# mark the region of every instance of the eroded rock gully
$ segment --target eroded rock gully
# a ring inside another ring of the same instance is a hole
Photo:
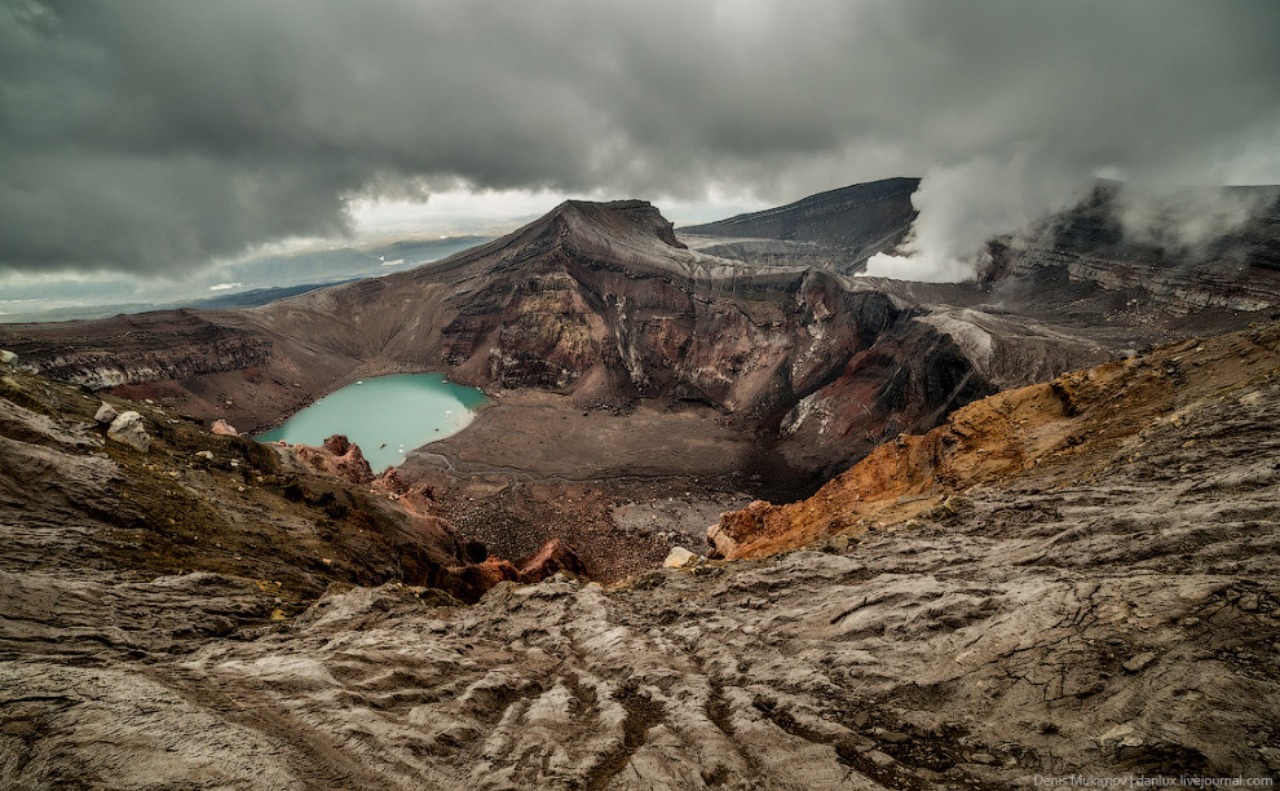
[[[1161,388],[1115,383],[1113,411],[1156,394],[1135,433],[1097,426],[1110,440],[1078,444],[1071,476],[1010,464],[905,523],[827,539],[779,556],[647,573],[612,589],[561,575],[536,585],[500,584],[472,606],[400,581],[371,587],[336,583],[304,610],[273,623],[276,589],[242,570],[156,575],[140,557],[100,552],[86,563],[81,549],[105,540],[84,513],[112,508],[111,470],[123,462],[86,454],[94,439],[73,425],[7,418],[6,443],[23,442],[81,458],[42,499],[67,511],[29,522],[8,483],[5,517],[26,527],[6,530],[0,628],[0,778],[7,787],[432,788],[524,789],[1033,787],[1036,774],[1270,776],[1280,769],[1280,593],[1273,570],[1280,543],[1280,373],[1275,327],[1157,354],[1131,364],[1173,377]]]
[[[957,410],[941,426],[923,435],[904,435],[875,449],[869,456],[822,487],[813,497],[779,507],[759,500],[742,510],[726,513],[709,538],[723,557],[751,557],[797,547],[835,532],[856,536],[872,527],[898,524],[918,515],[952,510],[948,497],[987,483],[1020,480],[1047,487],[1109,474],[1125,451],[1132,462],[1152,453],[1149,434],[1166,421],[1181,430],[1202,411],[1231,403],[1232,394],[1267,380],[1280,366],[1280,332],[1275,325],[1260,325],[1250,331],[1200,340],[1192,339],[1153,350],[1150,354],[1066,374],[1046,383],[1005,391]]]

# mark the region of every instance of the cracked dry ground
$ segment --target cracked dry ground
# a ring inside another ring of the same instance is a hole
[[[9,588],[0,635],[0,786],[19,788],[769,789],[1031,787],[1037,774],[1272,776],[1280,769],[1280,588],[1275,577],[1280,523],[1280,373],[1262,370],[1213,397],[1182,406],[1179,420],[1156,420],[1092,475],[1068,482],[1030,474],[1013,483],[973,489],[915,527],[837,539],[774,558],[650,572],[614,590],[562,578],[523,588],[505,582],[469,608],[408,586],[336,587],[284,626],[254,625],[260,593],[248,579],[203,573],[121,583],[112,569],[65,571],[39,597]],[[175,622],[182,613],[196,622],[215,616],[241,627],[220,638]]]

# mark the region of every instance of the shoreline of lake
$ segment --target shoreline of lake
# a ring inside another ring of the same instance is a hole
[[[358,379],[324,396],[267,431],[254,435],[258,442],[284,441],[290,444],[319,445],[329,436],[342,434],[359,446],[375,472],[403,464],[409,451],[426,444],[455,435],[471,424],[480,409],[492,402],[482,390],[451,382],[442,373],[408,373]]]

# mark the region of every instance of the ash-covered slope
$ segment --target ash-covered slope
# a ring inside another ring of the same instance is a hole
[[[957,457],[995,456],[987,475],[908,525],[837,538],[767,561],[735,561],[653,572],[613,590],[563,577],[530,587],[498,586],[471,608],[395,583],[374,588],[334,586],[302,614],[263,628],[273,584],[230,574],[149,577],[142,554],[95,556],[91,565],[50,549],[50,537],[76,535],[75,526],[49,522],[6,534],[6,592],[0,600],[0,782],[7,787],[91,786],[325,789],[969,788],[1034,787],[1037,775],[1267,777],[1279,771],[1280,589],[1274,579],[1280,494],[1280,326],[1199,343],[1190,343],[1072,378],[1079,420],[1054,409],[1047,424],[1028,419],[1052,400],[1022,393],[991,403],[990,444],[966,450],[959,429],[956,455],[899,451],[907,479],[960,475]],[[284,574],[295,560],[261,544],[243,551]],[[1078,442],[1053,452],[1041,448],[1066,420]],[[28,443],[55,430],[48,419],[23,421]],[[1029,451],[1051,456],[1026,470]],[[1121,431],[1126,419],[1140,418],[1140,432]]]
[[[1072,282],[1092,284],[1105,291],[1126,297],[1126,311],[1137,313],[1157,311],[1172,315],[1206,314],[1206,328],[1224,311],[1273,311],[1280,302],[1280,187],[1272,186],[1191,189],[1163,201],[1130,195],[1118,184],[1102,182],[1081,205],[1050,218],[1017,235],[994,240],[989,247],[991,261],[981,278],[989,282],[1066,274]]]
[[[854,185],[813,195],[787,205],[741,215],[715,222],[680,228],[680,236],[720,237],[727,240],[718,244],[700,244],[699,248],[707,252],[751,260],[776,260],[788,255],[808,259],[828,261],[842,272],[857,272],[872,254],[890,251],[903,241],[916,215],[911,199],[920,182],[918,178],[894,178]],[[759,240],[777,240],[782,246],[760,244]]]

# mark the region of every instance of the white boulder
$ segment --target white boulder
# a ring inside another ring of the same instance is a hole
[[[113,421],[107,431],[108,438],[129,446],[140,452],[147,453],[151,442],[151,438],[145,429],[143,418],[138,412],[130,410],[118,415]]]
[[[100,424],[109,425],[115,421],[118,416],[117,410],[113,406],[103,401],[95,414],[95,421]]]
[[[663,567],[676,569],[683,568],[691,564],[697,560],[698,556],[683,547],[678,546],[671,549],[663,563]]]

